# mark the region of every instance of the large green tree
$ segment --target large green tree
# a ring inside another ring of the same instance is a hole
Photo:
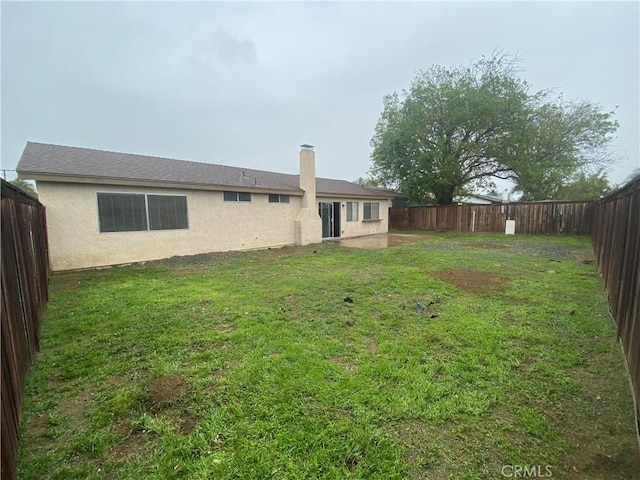
[[[395,187],[407,194],[412,202],[450,204],[456,196],[477,188],[492,188],[496,178],[512,180],[523,196],[530,199],[547,198],[580,169],[596,164],[602,166],[608,159],[603,152],[617,126],[610,113],[604,113],[588,102],[574,103],[566,102],[547,91],[530,93],[528,84],[518,76],[518,59],[501,53],[484,57],[468,66],[447,68],[434,66],[427,70],[419,71],[408,89],[384,97],[384,107],[371,142],[373,148],[371,175],[382,184]]]
[[[608,193],[612,188],[604,172],[600,171],[591,174],[581,171],[569,179],[570,181],[558,189],[557,193],[552,197],[557,200],[578,201],[596,200]]]
[[[574,192],[592,186],[592,192],[609,188],[605,176],[607,168],[614,160],[607,147],[618,124],[614,121],[612,112],[606,113],[587,101],[567,102],[561,98],[550,98],[548,92],[538,95],[538,101],[532,101],[530,108],[530,119],[521,141],[524,146],[522,156],[513,163],[507,177],[515,183],[514,191],[522,193],[522,200],[534,200],[559,199],[569,191],[569,185],[575,184]]]

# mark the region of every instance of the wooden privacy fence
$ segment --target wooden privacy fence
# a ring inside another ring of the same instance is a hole
[[[389,228],[397,230],[414,230],[494,233],[504,233],[506,220],[514,220],[516,234],[585,235],[589,233],[590,224],[589,215],[591,202],[533,202],[529,203],[508,203],[493,205],[472,205],[468,204],[439,206],[393,207],[389,209]]]
[[[606,287],[610,309],[617,326],[617,333],[624,348],[636,401],[638,428],[640,433],[640,177],[636,179],[592,206],[591,225],[591,236],[598,265]]]
[[[0,475],[2,479],[15,479],[20,414],[25,377],[39,347],[39,332],[42,315],[48,296],[48,283],[49,265],[45,210],[43,205],[3,179],[1,185],[1,300],[1,386],[1,440]]]

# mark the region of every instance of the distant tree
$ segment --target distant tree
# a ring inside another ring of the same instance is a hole
[[[559,188],[555,199],[560,200],[574,200],[578,201],[595,200],[605,195],[611,190],[611,186],[603,171],[599,171],[595,173],[589,174],[584,172],[580,172],[573,177],[569,183]]]
[[[423,203],[434,199],[439,204],[451,204],[455,195],[464,195],[470,191],[494,187],[493,178],[512,180],[524,197],[531,199],[548,198],[576,172],[590,165],[606,165],[610,158],[601,155],[617,126],[611,113],[602,113],[599,108],[587,102],[571,103],[554,97],[547,91],[530,94],[528,83],[518,77],[518,59],[504,54],[496,53],[488,58],[484,57],[467,67],[444,68],[436,65],[425,71],[419,71],[408,90],[384,96],[384,107],[371,142],[373,149],[371,175],[383,183],[393,185],[408,196],[412,202]]]
[[[21,189],[30,195],[37,198],[38,196],[37,192],[33,184],[23,179],[17,178],[8,182],[17,187]]]
[[[360,177],[353,182],[359,185],[373,187],[381,187],[383,186],[377,179],[373,178],[366,176],[368,177]]]
[[[640,177],[640,168],[637,168],[633,170],[632,171],[626,178],[623,183],[625,184],[630,182]]]

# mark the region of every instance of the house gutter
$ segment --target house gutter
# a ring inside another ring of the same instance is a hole
[[[184,182],[152,181],[146,180],[130,179],[107,177],[95,177],[76,175],[61,175],[42,173],[35,173],[23,171],[18,172],[21,178],[44,182],[102,185],[112,185],[138,187],[165,188],[216,191],[227,191],[231,190],[235,191],[257,193],[272,193],[285,194],[295,196],[303,196],[304,192],[300,189],[296,190],[253,187],[237,185],[222,185]]]

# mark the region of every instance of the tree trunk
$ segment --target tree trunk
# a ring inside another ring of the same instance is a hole
[[[453,199],[454,195],[455,187],[445,188],[436,192],[434,192],[436,200],[438,205],[449,205],[453,203]]]

